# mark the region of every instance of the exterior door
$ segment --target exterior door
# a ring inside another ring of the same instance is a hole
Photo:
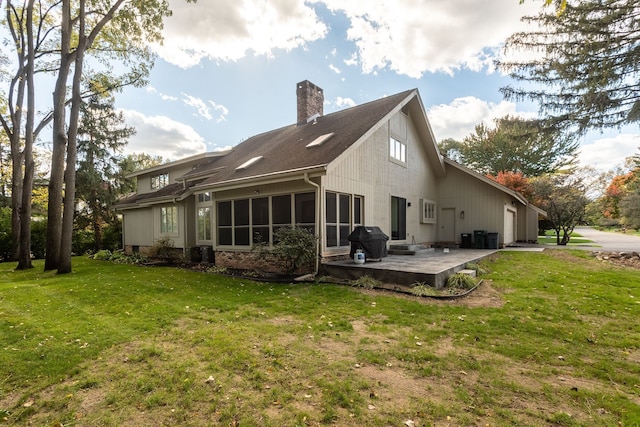
[[[398,197],[392,196],[391,199],[391,240],[406,240],[406,199]]]
[[[504,238],[503,243],[506,245],[516,242],[515,234],[516,218],[516,212],[510,209],[505,209],[505,217],[504,234]]]
[[[439,235],[439,241],[444,242],[456,242],[455,233],[455,208],[442,208],[440,213],[439,222],[440,226]]]

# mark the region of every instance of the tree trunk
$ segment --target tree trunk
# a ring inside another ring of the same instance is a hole
[[[77,149],[77,136],[81,103],[81,88],[84,54],[86,47],[85,22],[85,0],[80,0],[79,5],[78,26],[79,38],[75,56],[75,64],[73,73],[72,98],[68,129],[66,169],[64,176],[65,185],[64,204],[64,209],[58,270],[58,274],[70,273],[72,269],[72,253],[73,231],[75,212],[75,188]]]
[[[53,94],[53,131],[51,173],[49,185],[48,214],[46,245],[45,271],[57,269],[59,264],[62,232],[62,210],[65,163],[65,151],[67,143],[66,124],[66,109],[65,105],[66,91],[66,84],[72,60],[70,49],[71,24],[70,13],[70,0],[63,0],[62,5],[61,42],[61,61],[60,68]]]
[[[20,234],[19,241],[18,264],[17,269],[28,269],[33,267],[31,260],[31,229],[32,195],[35,166],[33,156],[33,151],[35,116],[35,84],[34,79],[35,67],[34,63],[35,59],[35,44],[33,30],[33,8],[34,0],[30,0],[27,9],[27,42],[28,56],[26,73],[27,89],[27,114],[25,130],[24,161],[24,177],[21,200],[20,223]]]

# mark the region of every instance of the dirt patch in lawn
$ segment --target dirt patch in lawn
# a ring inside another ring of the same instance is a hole
[[[419,302],[423,304],[444,305],[462,306],[472,308],[499,308],[503,306],[505,302],[503,298],[503,294],[509,292],[495,289],[492,285],[492,281],[484,279],[475,289],[464,296],[460,296],[453,298],[421,297],[399,292],[383,290],[370,290],[362,289],[361,292],[370,295],[377,295],[382,294]]]

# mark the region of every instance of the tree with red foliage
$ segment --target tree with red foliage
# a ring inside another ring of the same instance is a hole
[[[607,188],[603,197],[603,205],[604,209],[603,214],[606,218],[615,219],[620,219],[620,201],[628,194],[628,184],[634,180],[634,172],[629,172],[625,174],[615,176]]]
[[[495,176],[488,173],[487,177],[504,186],[523,195],[526,199],[531,200],[533,195],[530,183],[528,178],[524,176],[522,172],[505,171],[501,171]]]

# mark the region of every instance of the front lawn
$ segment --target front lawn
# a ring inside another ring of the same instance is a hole
[[[579,233],[573,232],[567,245],[568,246],[594,246],[594,242],[591,240],[582,237]],[[538,236],[538,243],[546,245],[557,245],[557,239],[555,231],[551,230],[547,230],[543,236]]]
[[[134,267],[75,257],[72,275],[43,274],[40,261],[32,271],[16,272],[14,264],[0,263],[0,425],[69,426],[359,426],[613,426],[640,426],[640,271],[603,264],[581,251],[549,250],[540,253],[502,252],[482,263],[492,271],[471,297],[445,302],[329,284],[268,284],[167,267]]]

